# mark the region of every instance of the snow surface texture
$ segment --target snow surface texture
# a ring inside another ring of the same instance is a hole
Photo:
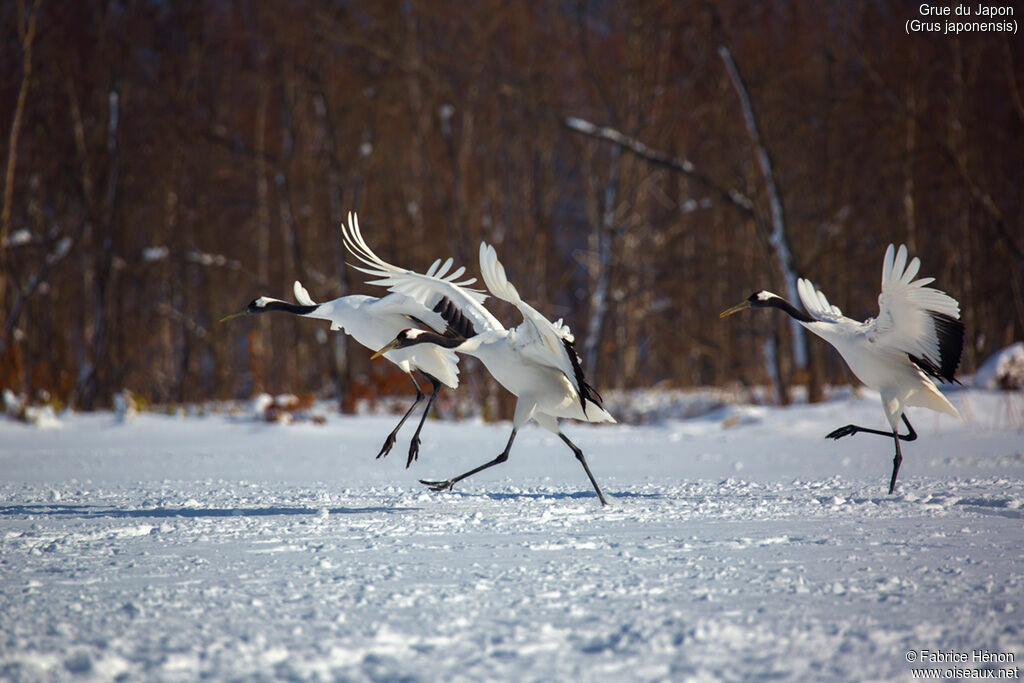
[[[907,445],[896,496],[886,496],[892,443],[874,435],[827,441],[823,435],[844,423],[883,426],[877,395],[785,409],[724,406],[701,417],[640,427],[568,425],[566,431],[583,449],[612,504],[602,510],[577,461],[557,438],[533,426],[522,429],[508,463],[466,480],[452,493],[430,494],[415,480],[451,476],[493,457],[506,442],[509,425],[429,422],[418,461],[406,471],[404,445],[381,461],[373,458],[395,417],[329,417],[326,424],[269,425],[227,416],[176,418],[142,414],[123,424],[111,414],[66,416],[60,429],[39,430],[11,420],[0,422],[0,679],[23,680],[390,680],[719,680],[912,679],[907,650],[1005,652],[1024,662],[1024,396],[962,389],[948,394],[969,423],[920,410],[909,415],[922,438]]]

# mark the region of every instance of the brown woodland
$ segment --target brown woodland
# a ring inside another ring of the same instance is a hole
[[[763,287],[785,295],[787,274],[775,238],[785,237],[791,272],[812,278],[846,314],[863,319],[876,312],[882,255],[888,242],[905,242],[937,284],[961,300],[967,335],[961,372],[971,372],[987,354],[1024,336],[1024,41],[1011,33],[906,35],[903,22],[918,15],[916,3],[645,0],[627,3],[404,0],[371,2],[231,1],[212,2],[0,0],[0,146],[3,186],[0,240],[0,386],[33,397],[45,394],[82,410],[104,407],[124,387],[159,404],[248,396],[258,391],[316,393],[349,408],[360,395],[410,390],[396,370],[317,322],[270,314],[219,325],[218,320],[261,294],[287,299],[297,278],[320,300],[357,292],[374,293],[346,263],[337,224],[355,209],[369,243],[388,261],[419,270],[448,255],[475,274],[478,243],[493,241],[514,283],[538,309],[573,326],[591,381],[600,389],[770,383],[776,375],[782,401],[791,385],[809,383],[814,398],[823,384],[852,381],[837,355],[818,339],[807,339],[808,361],[802,369],[792,329],[784,316],[760,312],[719,321],[718,312]],[[479,397],[494,390],[470,362],[464,390]],[[519,322],[507,307],[494,307],[507,323]]]

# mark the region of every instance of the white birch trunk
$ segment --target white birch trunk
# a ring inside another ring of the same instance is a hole
[[[718,50],[740,101],[746,126],[753,143],[768,193],[769,201],[771,228],[769,235],[769,242],[772,248],[781,274],[783,278],[787,298],[795,304],[799,301],[797,286],[798,275],[795,270],[785,225],[783,206],[775,181],[770,156],[762,140],[749,96],[729,51],[725,46],[720,46]],[[806,338],[803,327],[794,319],[790,319],[790,326],[793,339],[793,353],[795,365],[802,369],[807,368],[807,353]]]

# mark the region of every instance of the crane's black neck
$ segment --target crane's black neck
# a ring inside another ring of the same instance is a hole
[[[262,313],[270,311],[279,311],[299,315],[306,315],[316,310],[319,306],[318,304],[310,305],[302,305],[276,300],[272,300],[261,306],[251,306],[249,310],[253,313]]]
[[[410,337],[402,341],[398,348],[407,348],[411,346],[428,343],[450,349],[461,345],[466,339],[460,336],[443,335],[432,331],[422,331],[414,337]]]
[[[751,302],[752,306],[757,307],[774,307],[783,311],[793,318],[804,323],[812,323],[816,320],[804,312],[794,307],[791,303],[780,297],[773,296],[765,300],[757,300]]]

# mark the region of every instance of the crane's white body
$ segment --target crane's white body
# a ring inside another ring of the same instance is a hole
[[[941,366],[940,347],[936,324],[930,314],[937,313],[959,319],[959,304],[944,292],[927,286],[934,278],[914,279],[921,265],[917,257],[907,263],[907,249],[902,244],[896,252],[891,244],[885,253],[878,317],[861,322],[848,318],[806,279],[798,280],[798,292],[805,308],[814,321],[800,324],[835,347],[858,379],[867,386],[879,392],[886,418],[895,431],[906,406],[925,407],[963,419],[957,410],[939,390],[932,378],[910,359],[911,355]]]
[[[459,270],[447,279],[426,276],[392,266],[375,255],[366,244],[358,230],[358,222],[350,221],[345,237],[350,250],[364,265],[359,270],[379,278],[371,283],[389,287],[390,291],[407,294],[431,309],[445,299],[451,302],[472,322],[476,334],[452,350],[478,358],[495,380],[518,398],[513,420],[515,429],[531,419],[550,431],[559,434],[558,417],[593,422],[615,422],[614,418],[600,406],[585,398],[563,340],[573,341],[571,330],[560,321],[553,323],[523,301],[508,280],[492,246],[481,244],[480,255],[481,270],[489,293],[514,305],[523,313],[524,321],[515,329],[506,329],[483,305],[486,296],[453,280],[464,271]],[[409,348],[419,348],[433,344],[420,344]]]
[[[375,352],[390,341],[401,331],[408,328],[415,318],[441,334],[447,325],[441,316],[409,297],[399,293],[393,293],[381,298],[362,295],[351,295],[316,304],[297,280],[294,285],[296,299],[304,305],[316,305],[316,309],[301,316],[326,320],[331,323],[331,329],[343,331],[365,347]],[[428,374],[454,390],[458,385],[458,357],[453,351],[432,345],[421,346],[389,351],[383,355],[409,375],[415,370]]]
[[[615,422],[614,418],[600,406],[586,398],[569,355],[570,351],[564,342],[574,340],[571,330],[562,321],[552,322],[521,299],[515,287],[509,282],[493,247],[482,242],[479,255],[481,271],[486,286],[491,294],[516,306],[523,315],[523,323],[512,329],[491,330],[456,347],[456,351],[469,354],[481,360],[495,380],[518,398],[512,424],[517,428],[532,417],[545,429],[558,434],[557,418],[568,418],[591,422]]]
[[[557,434],[559,430],[557,418],[566,418],[591,422],[615,422],[614,418],[602,408],[588,402],[586,415],[575,388],[566,375],[556,367],[523,360],[523,356],[517,350],[515,330],[500,329],[483,332],[453,349],[479,359],[498,383],[518,398],[513,418],[513,425],[518,428],[532,418],[545,429]]]

